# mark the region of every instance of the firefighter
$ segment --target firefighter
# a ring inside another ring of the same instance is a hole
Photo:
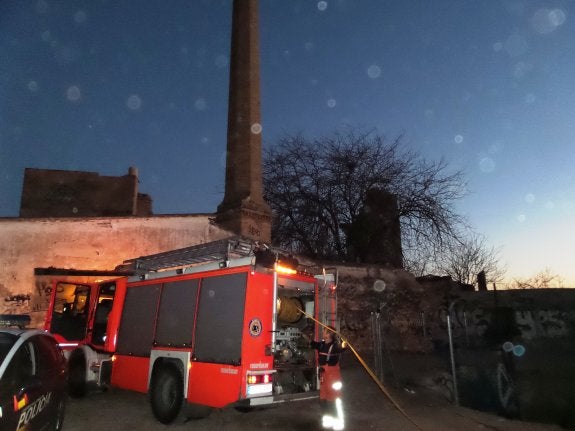
[[[340,355],[346,350],[345,341],[340,345],[335,334],[335,330],[332,326],[325,330],[321,341],[312,341],[310,346],[318,350],[318,360],[320,368],[320,403],[323,412],[322,423],[324,429],[342,430],[344,426],[344,422],[341,397],[342,382],[339,364]]]

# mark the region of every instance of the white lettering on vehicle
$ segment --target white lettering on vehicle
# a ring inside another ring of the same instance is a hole
[[[50,401],[51,396],[51,392],[43,395],[31,404],[23,409],[18,422],[17,431],[21,430],[33,419],[46,408]]]
[[[260,363],[251,363],[250,365],[250,369],[266,369],[270,366],[266,363],[258,362]]]
[[[220,371],[223,374],[229,374],[236,375],[240,372],[239,371],[238,369],[230,368],[221,368]]]

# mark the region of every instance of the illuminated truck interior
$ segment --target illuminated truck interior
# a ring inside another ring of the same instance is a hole
[[[314,350],[310,349],[309,342],[314,336],[315,323],[303,315],[302,311],[314,316],[315,306],[315,284],[307,281],[300,281],[292,278],[278,277],[278,290],[276,303],[277,311],[277,324],[275,334],[274,359],[274,368],[278,371],[274,376],[274,394],[279,395],[306,392],[317,389],[317,385]]]
[[[77,341],[84,340],[88,329],[90,308],[90,302],[93,296],[97,294],[97,304],[94,316],[91,341],[95,344],[104,344],[107,320],[115,294],[115,283],[109,283],[101,284],[97,293],[95,287],[88,285],[59,282],[55,286],[56,290],[50,332],[60,335],[69,341]]]

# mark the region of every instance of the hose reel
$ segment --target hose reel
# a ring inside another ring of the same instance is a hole
[[[300,310],[304,309],[303,308],[303,303],[299,298],[295,297],[291,297],[279,296],[277,300],[277,319],[286,324],[292,324],[296,323],[301,319],[303,315]]]

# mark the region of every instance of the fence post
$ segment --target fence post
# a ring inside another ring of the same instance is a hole
[[[383,364],[381,331],[380,317],[380,313],[372,312],[371,314],[372,336],[373,344],[374,364],[375,372],[379,379],[383,379]]]
[[[453,385],[454,395],[454,401],[456,406],[459,406],[458,386],[457,383],[456,370],[454,354],[453,341],[451,326],[451,320],[450,316],[451,312],[451,306],[447,314],[447,319],[448,333],[450,353],[452,372]]]

